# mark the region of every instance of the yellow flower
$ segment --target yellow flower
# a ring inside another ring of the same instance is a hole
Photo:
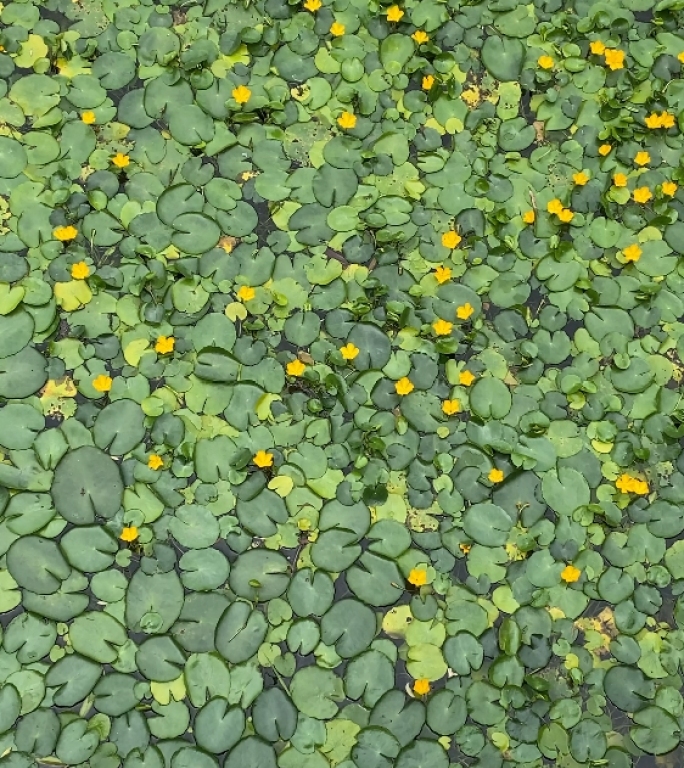
[[[678,54],[677,59],[678,59],[680,63],[684,63],[684,51]]]
[[[571,210],[567,208],[563,208],[558,214],[560,221],[564,223],[568,223],[572,221],[574,214]]]
[[[578,581],[581,575],[581,571],[574,566],[569,563],[564,569],[561,574],[561,579],[567,583],[573,583]]]
[[[612,150],[612,146],[609,144],[605,143],[600,146],[598,150],[599,154],[604,157],[608,155]]]
[[[175,343],[175,338],[172,336],[168,337],[164,336],[159,336],[156,341],[155,346],[155,351],[160,354],[165,354],[173,352]]]
[[[613,185],[616,187],[627,187],[627,178],[625,174],[621,173],[615,173],[613,176]]]
[[[110,392],[112,385],[113,381],[111,377],[105,374],[100,374],[92,381],[92,385],[95,390],[102,393]]]
[[[656,113],[652,113],[645,118],[645,122],[646,126],[650,129],[656,129],[662,127],[662,122],[660,117]]]
[[[606,48],[603,42],[598,40],[590,42],[590,47],[591,53],[597,55],[601,55],[605,52]]]
[[[441,284],[450,280],[452,272],[451,268],[447,267],[439,266],[435,269],[434,275],[438,283]]]
[[[643,495],[648,494],[649,490],[648,484],[647,482],[634,477],[624,472],[618,479],[615,484],[618,490],[624,493],[635,493],[639,495]]]
[[[345,111],[338,117],[337,122],[340,127],[344,129],[352,129],[355,127],[357,120],[356,116],[352,112]]]
[[[549,213],[558,215],[563,209],[563,205],[559,199],[556,198],[552,200],[547,204],[547,210]]]
[[[442,410],[445,415],[450,416],[455,414],[459,412],[461,408],[460,403],[457,399],[452,399],[450,400],[446,400],[442,402]]]
[[[128,527],[124,527],[119,537],[122,541],[126,542],[130,542],[135,541],[138,537],[138,528],[135,526]]]
[[[677,192],[678,186],[675,182],[667,181],[662,184],[662,192],[666,195],[672,197]]]
[[[537,64],[543,69],[547,70],[552,69],[554,65],[554,61],[552,57],[547,55],[543,55],[539,57]]]
[[[414,681],[413,687],[414,693],[420,696],[427,695],[430,691],[431,686],[429,680],[426,678],[421,678]]]
[[[251,90],[244,85],[240,85],[232,90],[232,96],[235,101],[240,105],[246,104],[251,97]],[[319,4],[320,7],[320,0],[316,0]]]
[[[404,15],[404,11],[400,9],[398,5],[391,5],[387,10],[387,20],[391,22],[399,22]]]
[[[247,286],[242,285],[237,292],[237,298],[242,301],[249,301],[255,298],[255,292],[254,288]]]
[[[467,370],[465,370],[459,373],[459,384],[467,387],[471,385],[476,378],[474,374]]]
[[[395,390],[398,395],[403,396],[410,394],[414,389],[414,385],[408,377],[403,377],[395,383]]]
[[[583,171],[573,174],[572,178],[574,183],[578,186],[582,186],[586,185],[589,180],[589,176]]]
[[[675,119],[674,115],[665,111],[660,114],[660,122],[661,126],[668,129],[674,127],[675,123]]]
[[[502,482],[504,478],[504,474],[502,470],[494,468],[489,471],[488,478],[491,482],[496,483]]]
[[[450,334],[453,328],[453,324],[447,321],[440,318],[433,323],[432,327],[434,332],[437,336],[441,336]]]
[[[635,164],[641,166],[649,164],[651,160],[650,155],[647,151],[639,151],[636,155],[634,159]]]
[[[606,48],[604,52],[606,65],[613,71],[624,68],[624,63],[625,55],[624,51],[617,49],[610,49]]]
[[[435,80],[433,75],[430,74],[422,77],[422,89],[428,91],[433,87]]]
[[[407,581],[414,586],[424,586],[427,582],[427,573],[425,569],[415,568],[410,571]]]
[[[411,36],[414,41],[419,45],[426,43],[429,39],[429,37],[425,31],[421,30],[416,30]]]
[[[534,223],[536,217],[535,210],[531,209],[524,212],[522,216],[523,222],[526,224],[530,224]]]
[[[320,9],[322,6],[321,0],[306,0],[303,5],[308,10],[313,13]]]
[[[460,544],[459,545],[459,549],[465,554],[469,553],[473,545],[462,543]]]
[[[269,452],[263,450],[259,450],[253,457],[252,461],[256,466],[260,468],[264,468],[269,467],[273,465],[273,454]]]
[[[96,116],[93,111],[87,110],[89,111],[84,111],[81,115],[81,121],[88,125],[93,124],[96,120]]]
[[[474,308],[473,308],[468,301],[467,303],[458,307],[456,311],[456,315],[458,319],[463,320],[467,320],[471,317],[474,312]]]
[[[149,457],[147,465],[150,469],[155,470],[160,469],[163,465],[163,461],[162,457],[156,454],[153,454]]]
[[[58,240],[62,241],[66,241],[71,240],[77,237],[78,233],[77,229],[71,225],[66,226],[60,226],[56,228],[53,232],[53,236]]]
[[[462,239],[460,235],[454,230],[450,230],[442,235],[441,240],[443,246],[447,248],[452,249],[456,248],[460,243]]]
[[[352,343],[348,342],[345,346],[341,347],[340,351],[344,359],[349,361],[354,360],[359,353],[360,350]]]
[[[632,244],[621,251],[627,262],[637,262],[642,254],[642,250],[638,244]]]
[[[72,278],[79,280],[83,280],[87,278],[90,274],[90,270],[88,265],[84,261],[80,261],[72,265],[71,272]]]
[[[330,34],[336,37],[344,35],[346,30],[345,26],[339,22],[335,21],[330,28]]]
[[[651,200],[653,196],[651,192],[648,187],[644,186],[635,189],[633,193],[633,199],[639,203],[644,204]]]
[[[123,154],[120,152],[113,156],[111,160],[114,165],[119,168],[122,169],[126,167],[130,164],[130,160],[128,155]]]
[[[296,377],[301,376],[304,372],[306,368],[305,364],[298,359],[296,359],[287,363],[286,370],[288,375]]]

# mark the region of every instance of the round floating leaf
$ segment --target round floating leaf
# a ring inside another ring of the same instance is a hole
[[[37,392],[47,381],[46,360],[39,352],[32,348],[28,347],[16,353],[0,358],[0,397],[11,399],[19,399],[27,397]]]
[[[281,554],[265,550],[253,550],[240,555],[233,565],[230,576],[230,585],[234,592],[241,597],[251,600],[267,601],[280,596],[287,590],[290,581],[289,572],[289,563]]]
[[[28,405],[11,403],[0,409],[0,445],[9,449],[26,449],[32,446],[37,435],[43,430],[45,423],[44,417],[34,408]]]
[[[515,522],[506,510],[491,503],[474,504],[468,508],[464,517],[464,531],[471,539],[479,544],[491,547],[504,545],[507,541]]]
[[[115,559],[115,555],[119,548],[118,543],[111,534],[107,533],[103,528],[94,526],[71,529],[62,538],[60,544],[62,551],[71,565],[84,573],[93,573],[105,570],[111,566]]]
[[[194,733],[198,746],[214,754],[221,754],[230,751],[239,741],[245,726],[245,716],[243,710],[239,707],[230,707],[226,698],[216,697],[208,702],[200,709],[195,718],[193,728]]]
[[[292,700],[299,711],[303,714],[318,720],[326,720],[334,717],[338,711],[338,702],[344,699],[343,683],[332,670],[314,666],[309,666],[296,671],[291,682],[290,689]]]
[[[226,759],[224,763],[224,768],[276,768],[276,754],[272,746],[258,738],[253,736],[249,736],[236,745]]]
[[[143,439],[145,433],[144,420],[144,414],[139,404],[129,399],[122,399],[108,405],[100,412],[94,426],[93,433],[95,443],[97,447],[107,451],[111,454],[120,456],[129,452]]]
[[[21,712],[21,698],[16,688],[10,684],[4,684],[0,689],[0,733],[5,733],[11,729],[14,725]]]
[[[509,412],[512,404],[512,398],[509,390],[503,382],[498,379],[488,377],[481,379],[474,384],[470,393],[470,406],[475,413],[483,418],[503,419]]]
[[[181,614],[184,598],[184,590],[178,575],[174,572],[147,574],[139,570],[131,577],[126,594],[126,624],[132,631],[153,634],[160,634],[166,632]]]
[[[35,593],[45,595],[54,593],[58,591],[62,583],[71,573],[71,569],[54,541],[38,536],[25,536],[15,541],[10,547],[7,553],[7,568],[18,585]]]
[[[87,445],[66,454],[56,467],[51,492],[56,509],[67,521],[77,525],[85,525],[94,523],[97,517],[112,518],[119,509],[123,498],[123,485],[119,469],[114,461],[101,450]]]
[[[116,660],[120,648],[128,640],[126,630],[115,618],[104,612],[88,612],[77,617],[72,624],[69,631],[70,642],[77,653],[101,663],[111,663]]]
[[[357,734],[356,743],[351,751],[351,757],[358,768],[392,768],[394,761],[400,750],[400,745],[396,738],[386,729],[377,727],[365,727]]]
[[[396,768],[448,768],[449,764],[449,760],[443,747],[437,742],[424,739],[417,739],[414,743],[403,748],[399,754],[396,763]]]
[[[376,617],[372,610],[357,600],[345,599],[336,603],[326,612],[321,621],[321,636],[324,643],[334,646],[337,653],[341,658],[350,658],[359,654],[369,646],[376,632]]]
[[[215,639],[216,647],[220,654],[230,662],[234,664],[241,663],[254,656],[266,635],[267,623],[263,613],[257,610],[252,610],[250,604],[243,602],[235,602],[226,609],[217,626]]]
[[[637,725],[630,729],[630,735],[635,744],[646,753],[656,755],[665,754],[676,748],[680,741],[681,733],[677,720],[669,713],[659,707],[652,706],[637,712],[634,716],[634,721]]]
[[[517,81],[520,75],[525,54],[525,48],[519,40],[490,34],[485,40],[481,50],[482,61],[490,74],[497,80],[504,82]]]

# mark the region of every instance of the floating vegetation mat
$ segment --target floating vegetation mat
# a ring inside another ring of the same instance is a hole
[[[684,3],[679,0],[406,0],[396,5],[369,0],[192,0],[166,5],[148,0],[17,0],[0,5],[0,768],[80,766],[91,768],[674,768],[682,765],[684,625],[684,143]]]

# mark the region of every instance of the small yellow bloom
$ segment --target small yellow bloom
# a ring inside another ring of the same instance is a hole
[[[88,265],[84,261],[80,261],[72,265],[71,272],[72,278],[79,280],[83,280],[87,278],[90,274],[90,270]]]
[[[650,201],[653,196],[651,191],[645,186],[641,186],[643,187],[636,188],[633,193],[633,197],[634,201],[639,203],[644,204]]]
[[[611,49],[605,48],[604,54],[606,65],[613,71],[624,68],[624,63],[625,55],[624,51],[617,49]]]
[[[172,336],[168,337],[164,336],[159,336],[156,341],[155,346],[155,351],[160,354],[167,354],[173,352],[175,343],[175,338]]]
[[[465,554],[469,553],[473,545],[462,543],[460,544],[459,545],[459,549]]]
[[[674,127],[675,123],[675,119],[674,115],[665,111],[660,114],[660,121],[661,127],[668,129]]]
[[[446,400],[442,402],[442,410],[445,415],[450,416],[455,414],[459,412],[461,408],[460,403],[457,399],[452,399],[450,400]]]
[[[442,284],[450,280],[452,272],[451,268],[447,267],[439,266],[435,269],[434,275],[438,283]]]
[[[343,36],[346,30],[345,26],[339,22],[335,21],[330,28],[330,32],[334,37]]]
[[[649,490],[648,484],[647,482],[634,477],[624,472],[618,479],[615,484],[618,490],[624,493],[635,493],[639,495],[643,495],[648,494]]]
[[[465,370],[459,373],[459,384],[467,387],[471,385],[475,380],[475,376],[471,371]]]
[[[391,5],[387,10],[387,20],[391,22],[399,22],[404,15],[404,11],[397,5]]]
[[[606,48],[603,42],[598,40],[590,42],[590,47],[591,53],[597,55],[601,55],[605,52]]]
[[[450,230],[442,235],[441,240],[443,246],[450,249],[455,249],[460,243],[462,239],[460,235],[454,230]]]
[[[160,469],[163,465],[163,461],[162,457],[156,454],[153,454],[149,457],[147,465],[150,469],[155,470]]]
[[[408,377],[403,377],[395,383],[395,390],[398,395],[403,396],[410,394],[414,389],[414,385]]]
[[[499,483],[503,481],[504,475],[503,471],[499,469],[494,468],[489,471],[488,478],[492,483]]]
[[[634,478],[634,481],[632,487],[633,492],[639,495],[645,495],[649,493],[648,482]]]
[[[306,368],[305,364],[298,359],[296,359],[287,363],[286,370],[288,375],[296,377],[301,376],[304,372]]]
[[[554,61],[552,57],[547,55],[543,55],[538,58],[538,64],[542,69],[549,70],[554,67]]]
[[[532,208],[523,213],[522,217],[524,224],[530,224],[534,223],[536,216],[535,212]]]
[[[660,117],[656,113],[652,113],[645,118],[645,122],[646,126],[650,129],[656,129],[662,127],[662,122]]]
[[[583,171],[573,174],[572,178],[575,185],[579,186],[583,186],[587,184],[589,180],[589,176]]]
[[[360,350],[353,343],[349,342],[344,346],[339,349],[344,359],[349,361],[354,360],[359,353]]]
[[[120,152],[113,156],[111,160],[113,164],[117,167],[121,169],[126,168],[130,163],[129,156]]]
[[[111,377],[105,374],[100,374],[93,380],[92,385],[95,390],[102,393],[110,392],[112,385],[113,381]]]
[[[574,214],[571,210],[567,208],[563,208],[558,214],[560,221],[564,223],[568,223],[572,221]]]
[[[57,240],[62,241],[66,241],[71,240],[77,237],[78,233],[77,229],[71,225],[66,226],[59,226],[53,231],[53,235]]]
[[[634,160],[635,164],[641,166],[649,164],[651,161],[650,154],[646,151],[639,151],[635,156]]]
[[[428,42],[429,37],[425,31],[421,30],[416,30],[411,36],[414,41],[419,45],[423,44]]]
[[[563,209],[563,205],[559,199],[556,198],[552,200],[547,204],[547,210],[549,213],[558,215]]]
[[[419,568],[415,568],[410,571],[407,581],[414,586],[424,586],[427,582],[427,573],[425,569]]]
[[[96,120],[96,114],[92,111],[88,110],[81,113],[81,121],[88,125],[93,124]]]
[[[638,244],[632,244],[621,251],[627,262],[634,262],[638,261],[642,254],[642,250]]]
[[[338,117],[337,122],[340,127],[346,130],[349,129],[353,129],[356,125],[357,119],[355,115],[351,112],[345,111]]]
[[[613,185],[616,187],[627,187],[627,178],[625,174],[621,173],[615,173],[613,176]]]
[[[430,74],[422,77],[422,89],[428,91],[433,87],[435,80],[433,75]]]
[[[574,566],[569,563],[564,569],[561,574],[561,579],[567,583],[573,583],[578,581],[581,575],[581,571]]]
[[[322,6],[321,0],[306,0],[303,5],[309,11],[313,13],[320,9]]]
[[[447,321],[440,318],[432,324],[432,328],[434,332],[437,336],[441,336],[448,335],[451,333],[453,327],[452,323]]]
[[[457,307],[456,314],[457,318],[461,320],[467,320],[474,314],[474,309],[468,301],[466,304]]]
[[[135,526],[131,526],[129,527],[125,527],[123,528],[119,537],[122,541],[127,542],[131,542],[135,541],[138,537],[138,528]]]
[[[684,51],[678,54],[677,58],[679,62],[684,64]]]
[[[259,450],[253,457],[253,462],[256,466],[260,468],[264,468],[269,467],[273,465],[273,454],[269,452],[263,450]]]
[[[242,301],[249,301],[255,298],[255,292],[254,288],[247,286],[242,285],[237,292],[237,298]]]
[[[426,678],[421,678],[414,681],[413,687],[414,693],[420,696],[427,695],[430,691],[431,688],[429,680]]]
[[[251,97],[251,90],[244,85],[240,85],[232,90],[232,96],[235,101],[240,105],[246,104]],[[320,0],[317,0],[319,4],[320,7]]]
[[[663,194],[671,197],[675,195],[679,186],[675,182],[667,181],[662,184],[662,190]]]
[[[606,143],[601,145],[598,150],[599,154],[604,157],[608,155],[612,151],[612,147],[611,145]]]

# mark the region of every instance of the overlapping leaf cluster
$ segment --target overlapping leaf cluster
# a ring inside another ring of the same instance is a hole
[[[150,0],[36,0],[5,3],[0,17],[0,766],[89,765],[95,768],[385,768],[632,766],[649,753],[674,766],[682,762],[684,631],[684,408],[681,391],[684,351],[683,9],[673,0],[555,0],[474,2],[418,0],[392,5],[366,0],[154,3]]]

